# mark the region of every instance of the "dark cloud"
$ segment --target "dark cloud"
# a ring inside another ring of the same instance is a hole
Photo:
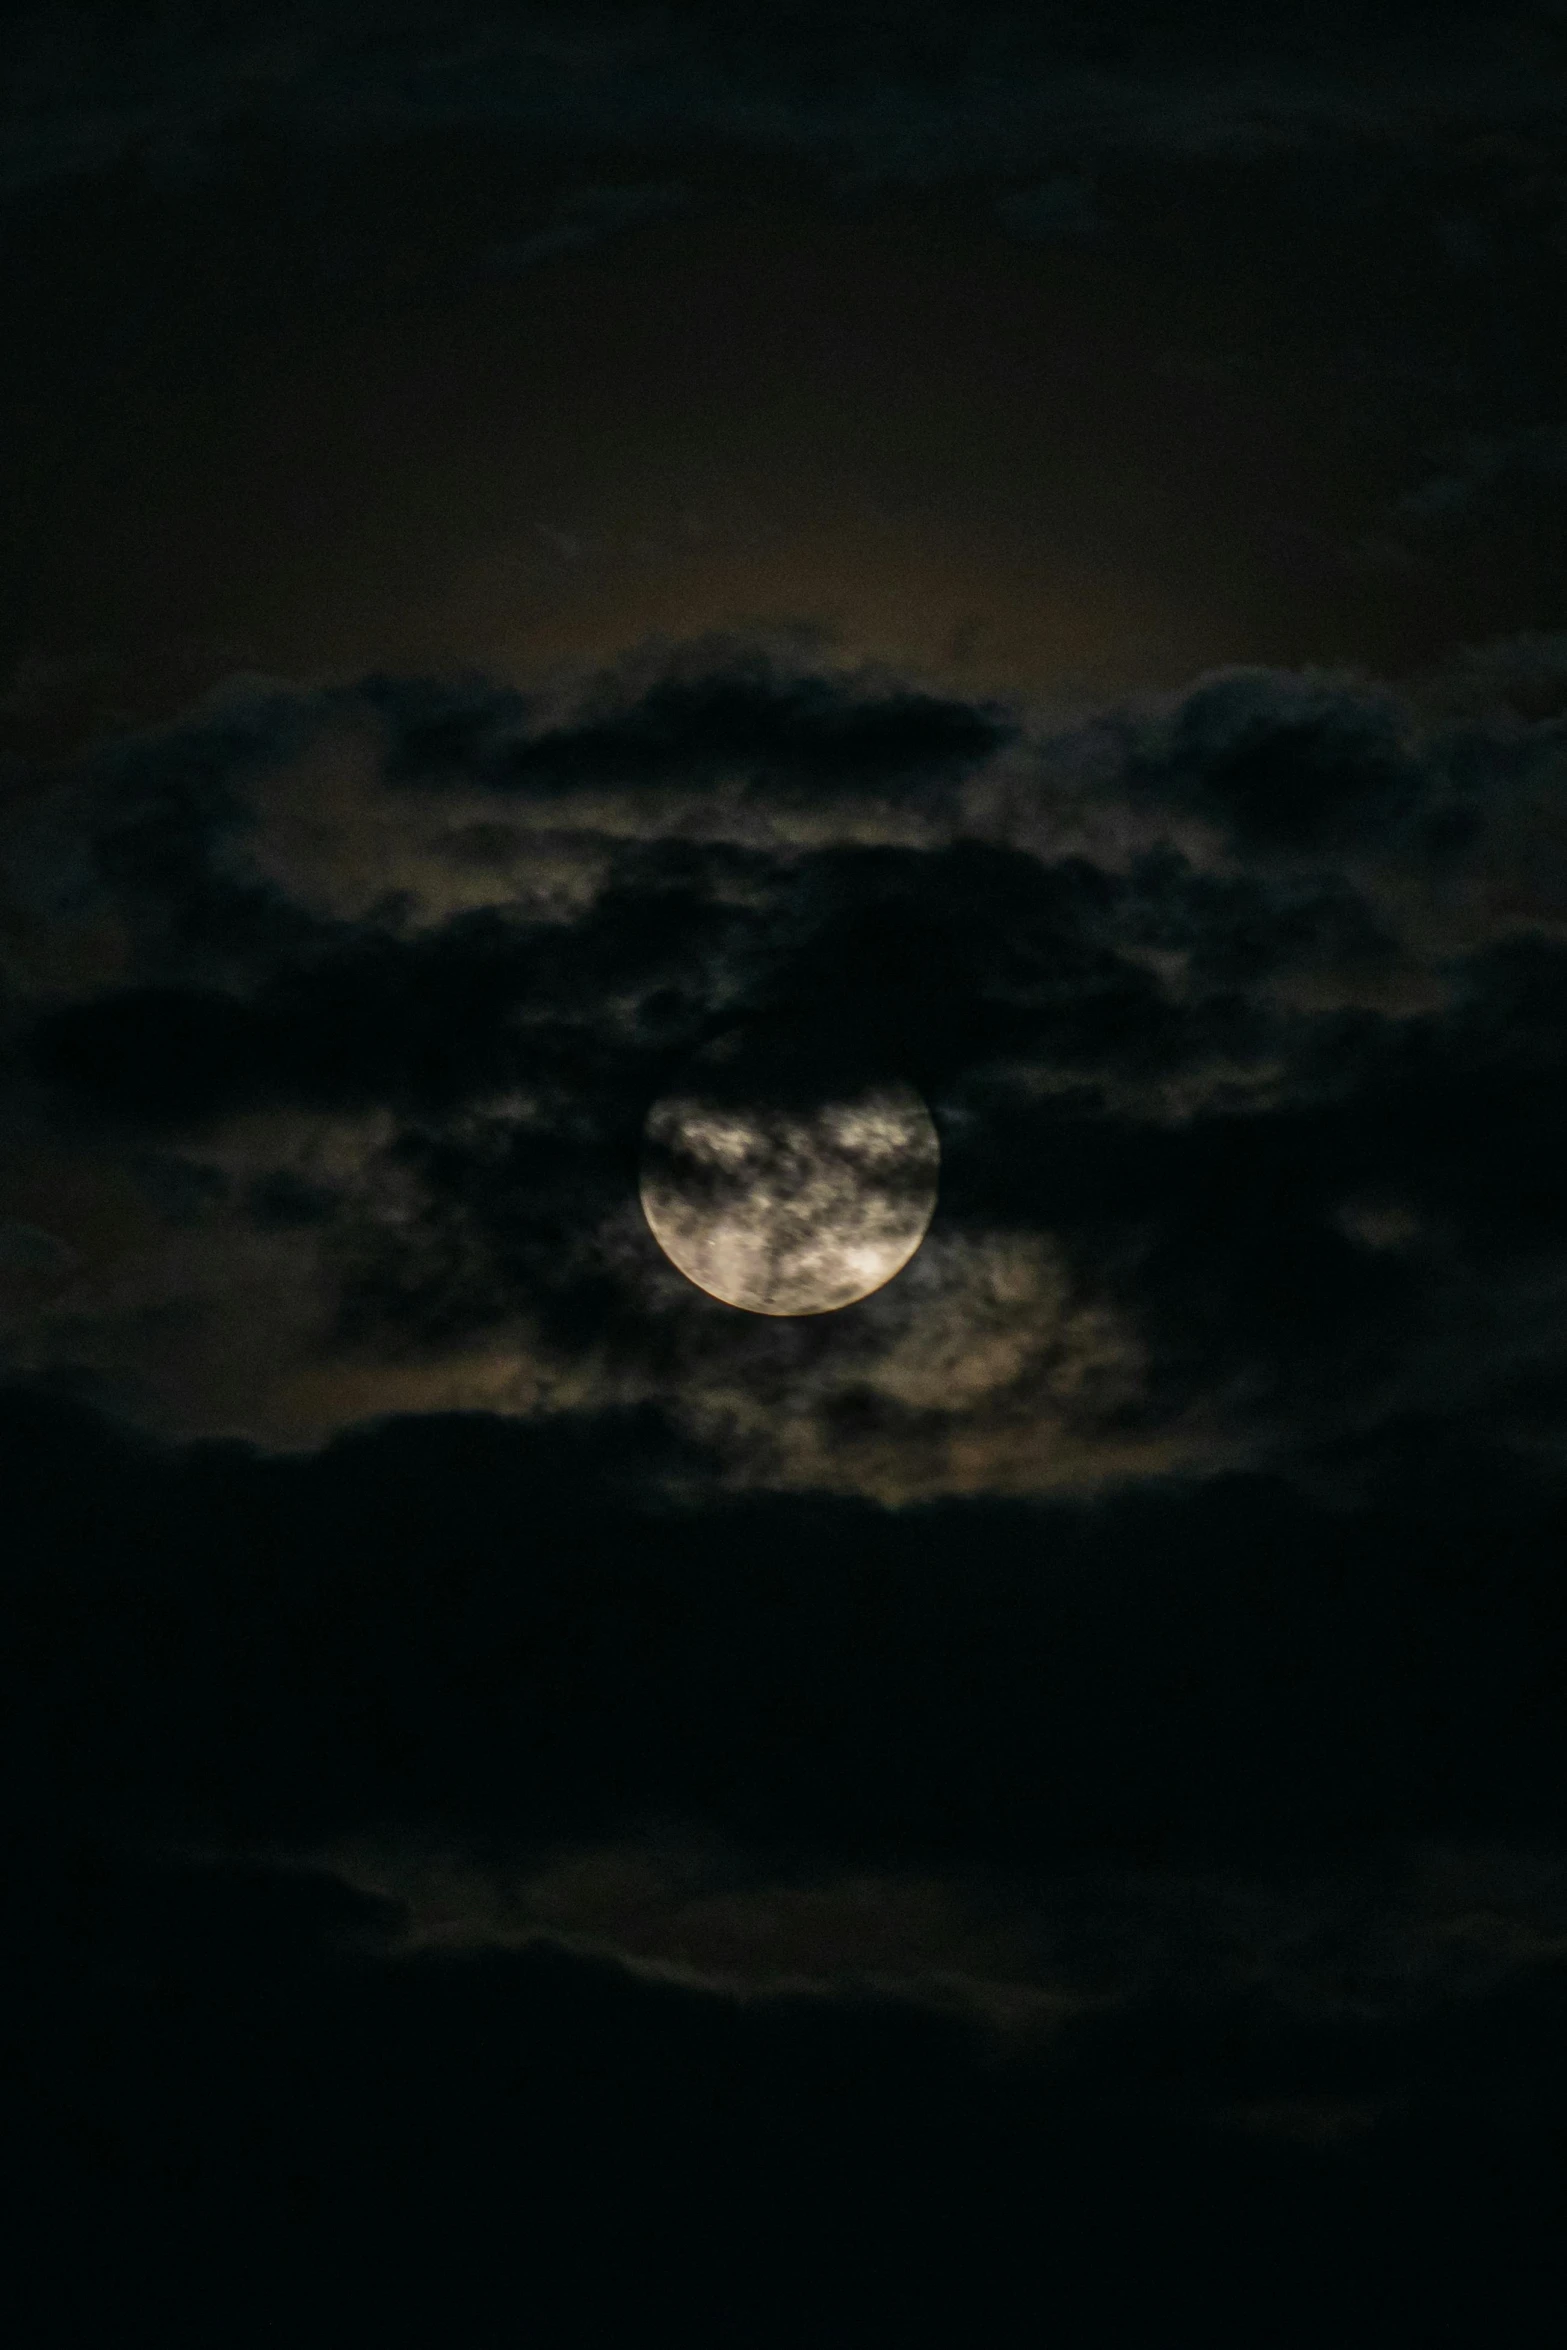
[[[1012,731],[1001,714],[911,691],[849,699],[825,680],[784,678],[760,669],[661,681],[628,706],[538,736],[514,749],[494,781],[504,788],[549,789],[668,780],[710,780],[737,772],[772,777],[804,774],[817,788],[874,791],[892,784],[976,767],[997,750]]]
[[[1349,691],[1250,672],[1198,688],[1168,719],[1133,729],[1117,773],[1083,799],[1071,740],[1034,751],[1009,790],[1023,827],[1056,817],[1054,857],[1006,841],[1009,816],[946,797],[924,807],[928,847],[791,839],[797,809],[879,799],[886,828],[922,809],[921,787],[992,767],[1018,743],[1018,722],[984,705],[727,660],[665,676],[628,698],[596,688],[587,715],[527,732],[520,697],[476,684],[451,688],[379,680],[282,716],[265,757],[278,770],[325,728],[368,710],[386,731],[378,768],[390,784],[466,790],[473,809],[528,792],[582,805],[577,824],[604,827],[596,892],[571,921],[526,922],[504,901],[408,934],[415,901],[389,898],[361,924],[324,923],[245,869],[268,826],[241,798],[259,736],[206,722],[148,743],[128,792],[122,762],[110,768],[111,811],[92,853],[101,887],[116,904],[178,906],[186,920],[186,969],[201,969],[212,942],[187,934],[197,909],[215,936],[255,942],[272,966],[250,992],[124,993],[53,1014],[40,1048],[49,1074],[133,1101],[163,1023],[206,1023],[166,1051],[195,1108],[219,1106],[229,1087],[299,1088],[304,1099],[397,1097],[396,1056],[419,1058],[422,1029],[449,1039],[450,1069],[428,1078],[453,1101],[507,1073],[496,1030],[569,1007],[583,1029],[638,1016],[689,1038],[728,1008],[879,1009],[938,1083],[941,1064],[1025,1042],[1039,1056],[1098,1071],[1124,1057],[1177,1064],[1218,1008],[1215,998],[1295,963],[1386,956],[1391,944],[1374,906],[1330,870],[1297,880],[1208,874],[1170,846],[1107,868],[1102,850],[1072,853],[1072,828],[1095,814],[1195,807],[1247,849],[1316,855],[1373,844],[1444,790],[1401,739],[1396,710]],[[716,840],[660,807],[643,841],[618,839],[601,795],[658,784],[705,797]],[[479,822],[437,834],[430,852],[481,865],[526,837]],[[751,840],[724,841],[712,785],[742,782],[762,823]],[[1142,957],[1176,954],[1203,977],[1197,1000],[1161,985]],[[335,853],[351,867],[380,815],[367,786]]]
[[[938,1459],[955,1428],[1023,1462],[1163,1440],[1197,1413],[1275,1458],[1462,1396],[1498,1432],[1558,1359],[1547,1309],[1566,1241],[1555,1181],[1562,947],[1539,878],[1559,724],[1503,714],[1437,723],[1360,682],[1245,670],[1057,734],[986,707],[727,647],[590,684],[548,718],[508,689],[387,680],[217,710],[110,756],[98,833],[80,853],[151,977],[17,1017],[15,1065],[64,1133],[162,1135],[164,1175],[137,1185],[171,1232],[230,1216],[297,1246],[326,1325],[360,1348],[514,1343],[634,1395],[673,1375],[709,1432],[771,1349],[824,1455]],[[870,1313],[840,1340],[753,1337],[706,1320],[682,1283],[666,1294],[631,1204],[641,1122],[688,1055],[720,1032],[784,1024],[920,1084],[943,1130],[942,1207],[921,1269],[953,1324],[946,1381]],[[512,855],[576,860],[559,902],[516,898]],[[301,1117],[360,1121],[331,1164],[299,1155]],[[448,848],[504,804],[533,827],[456,860]],[[343,772],[318,763],[345,726],[364,747]],[[453,869],[490,902],[443,910]],[[357,885],[359,867],[408,875],[400,895]],[[276,1140],[224,1141],[257,1117],[284,1121]],[[81,1346],[79,1318],[45,1346]]]
[[[252,792],[267,774],[303,753],[322,723],[319,699],[308,692],[242,683],[174,724],[109,741],[83,770],[66,776],[18,772],[9,884],[33,924],[41,928],[110,921],[127,933],[131,965],[146,977],[240,978],[304,945],[321,925],[263,874],[245,868],[241,844],[255,822]]]
[[[95,1003],[63,1008],[46,1022],[36,1041],[36,1072],[134,1120],[182,1123],[269,1102],[453,1104],[503,1084],[525,1058],[515,1034],[516,1014],[527,1001],[536,963],[528,934],[496,915],[478,915],[406,944],[372,936],[287,973],[252,997],[174,989],[128,990]]]
[[[1461,523],[1488,507],[1504,507],[1523,498],[1538,504],[1542,496],[1559,495],[1567,479],[1567,428],[1554,424],[1534,424],[1502,433],[1458,435],[1445,451],[1446,465],[1400,499],[1396,512],[1407,521],[1439,526]]]
[[[1429,796],[1430,785],[1405,739],[1406,727],[1396,706],[1325,683],[1320,688],[1259,672],[1218,679],[1186,697],[1168,734],[1131,767],[1134,789],[1144,774],[1155,789],[1176,794],[1223,825],[1244,849],[1317,850],[1367,845]]]
[[[16,1394],[5,1413],[17,1642],[7,1704],[39,1810],[102,1810],[143,1831],[300,1842],[429,1820],[457,1839],[494,1833],[520,1850],[617,1840],[672,1820],[755,1853],[954,1870],[1060,1867],[1082,1852],[1234,1861],[1388,1838],[1550,1839],[1562,1833],[1566,1784],[1554,1600],[1562,1527],[1560,1481],[1433,1422],[1359,1463],[1360,1502],[1309,1501],[1287,1481],[1232,1477],[1083,1504],[950,1503],[904,1512],[821,1498],[698,1501],[702,1461],[651,1413],[571,1416],[531,1426],[480,1414],[408,1419],[348,1434],[317,1455],[279,1459],[245,1447],[149,1448],[68,1405]]]
[[[13,1394],[3,1417],[12,1623],[5,1712],[29,1793],[13,1832],[6,2044],[41,2212],[70,2177],[103,2268],[152,2247],[165,2286],[192,2273],[164,2247],[189,2237],[225,2272],[234,2245],[267,2237],[266,2277],[356,2272],[392,2216],[418,2249],[377,2256],[395,2300],[436,2292],[449,2319],[526,2249],[532,2287],[600,2312],[694,2266],[718,2218],[737,2281],[794,2239],[784,2314],[805,2323],[822,2297],[953,2294],[966,2310],[1036,2306],[1041,2195],[1061,2236],[1050,2274],[1093,2282],[1078,2230],[1107,2225],[1163,2266],[1123,2287],[1128,2324],[1235,2280],[1237,2210],[1260,2276],[1304,2228],[1327,2299],[1367,2272],[1315,2232],[1364,2227],[1373,2274],[1402,2273],[1446,2196],[1472,2228],[1489,2177],[1525,2262],[1536,2257],[1560,2069],[1564,1765],[1557,1614],[1563,1489],[1440,1428],[1408,1431],[1352,1508],[1253,1478],[1152,1491],[1097,1508],[692,1502],[689,1460],[651,1417],[585,1417],[531,1430],[483,1416],[395,1422],[288,1461],[240,1447],[152,1448],[74,1407]],[[575,2246],[604,2197],[635,2278],[583,2283]],[[1441,2292],[1493,2290],[1490,2221],[1437,2266]],[[841,2208],[856,2215],[847,2259],[821,2251]]]
[[[1013,737],[1016,728],[1004,711],[915,690],[892,681],[792,672],[752,647],[698,646],[659,673],[596,680],[577,709],[555,723],[527,725],[528,705],[479,682],[465,688],[387,679],[370,680],[360,697],[388,723],[393,739],[387,772],[394,782],[430,786],[459,781],[503,792],[554,794],[657,785],[704,786],[737,779],[777,788],[792,782],[813,794],[874,793],[976,768]]]
[[[329,1187],[309,1182],[292,1169],[280,1168],[255,1178],[250,1187],[248,1204],[252,1215],[263,1225],[286,1228],[313,1225],[329,1220],[337,1203]]]
[[[1083,2340],[1110,2342],[1180,2324],[1240,2342],[1288,2276],[1280,2341],[1384,2340],[1390,2316],[1439,2340],[1531,2318],[1553,2288],[1550,2121],[1534,2106],[1504,2122],[1486,2088],[1497,2056],[1529,2046],[1542,2098],[1560,2077],[1560,2036],[1536,2001],[1494,2000],[1453,2056],[1454,2106],[1417,2103],[1368,2128],[1362,2117],[1389,2085],[1389,2044],[1348,2023],[1331,2034],[1279,2020],[1147,2017],[1136,2031],[1106,2029],[1069,2075],[996,2068],[985,2040],[954,2021],[881,2002],[778,1999],[741,2005],[548,1949],[386,1963],[373,1953],[386,1914],[320,1880],[258,1869],[131,1871],[120,1865],[73,1884],[76,1934],[27,1980],[26,2029],[8,2000],[5,2053],[30,2157],[16,2193],[19,2293],[36,2288],[60,2339],[114,2305],[145,2311],[172,2332],[198,2326],[246,2280],[229,2335],[256,2341],[312,2312],[377,2332],[500,2331],[523,2297],[533,2329],[582,2345],[646,2324],[648,2307],[676,2306],[689,2339],[756,2344],[940,2342],[979,2326],[994,2341],[1022,2343],[1064,2309]],[[65,2182],[92,2262],[42,2262]],[[1236,2118],[1213,2121],[1184,2102],[1194,2064],[1237,2092]]]
[[[749,12],[743,26],[705,6],[671,18],[650,9],[460,8],[438,35],[404,9],[241,8],[217,20],[188,11],[36,10],[24,25],[2,153],[13,186],[103,169],[132,153],[175,182],[211,176],[247,134],[337,146],[450,131],[524,133],[547,147],[623,145],[653,155],[698,141],[800,153],[883,175],[929,178],[935,153],[946,172],[1020,166],[1061,153],[1252,153],[1428,132],[1434,120],[1517,131],[1550,120],[1562,101],[1551,8],[1518,5],[1480,23],[1464,8],[1259,10],[1230,4],[1181,15],[1135,3],[1110,10],[925,7],[842,11],[790,3]]]

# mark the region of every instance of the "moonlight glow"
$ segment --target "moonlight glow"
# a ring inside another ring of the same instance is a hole
[[[756,1313],[783,1316],[831,1312],[864,1298],[887,1283],[915,1254],[931,1221],[937,1190],[940,1145],[920,1094],[902,1081],[884,1080],[811,1102],[737,1099],[729,1086],[719,1099],[697,1082],[658,1101],[647,1119],[640,1191],[646,1219],[665,1254],[695,1284],[720,1300]]]

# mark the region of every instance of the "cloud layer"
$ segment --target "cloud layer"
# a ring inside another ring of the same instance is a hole
[[[1410,1417],[1452,1413],[1528,1450],[1554,1451],[1564,1233],[1556,1167],[1566,904],[1554,882],[1561,719],[1415,702],[1350,678],[1244,670],[1066,724],[736,642],[693,647],[544,695],[384,678],[309,692],[245,685],[20,797],[11,835],[18,933],[49,931],[48,959],[16,958],[12,1010],[13,1226],[45,1240],[17,1248],[12,1366],[92,1381],[166,1427],[298,1440],[382,1407],[594,1408],[677,1398],[690,1432],[739,1480],[883,1494],[1070,1488],[1178,1468],[1333,1456]],[[905,1277],[849,1316],[769,1328],[714,1306],[664,1264],[635,1206],[635,1155],[647,1107],[710,1036],[782,1019],[912,1078],[935,1108],[945,1170],[937,1225]],[[80,1203],[48,1206],[49,1168],[68,1161]]]
[[[15,2075],[42,2182],[90,2135],[100,2259],[265,2231],[278,2290],[323,2263],[300,2202],[338,2213],[329,2270],[358,2273],[390,2209],[410,2246],[440,2217],[441,2261],[394,2260],[387,2305],[463,2305],[450,2247],[525,2243],[536,2298],[597,2335],[691,2258],[695,2211],[736,2246],[734,2282],[782,2263],[781,2343],[830,2301],[861,2340],[1038,2301],[1019,2265],[1044,2205],[1062,2221],[1053,2270],[1105,2305],[1098,2235],[1135,2185],[1122,2329],[1245,2302],[1324,2231],[1404,2281],[1420,2258],[1439,2313],[1498,2306],[1468,2228],[1511,2248],[1507,2293],[1525,2293],[1562,2069],[1559,1986],[1567,1929],[1561,1655],[1564,916],[1555,872],[1563,730],[1548,639],[1485,648],[1415,696],[1347,677],[1248,670],[1078,716],[976,702],[774,644],[706,642],[533,694],[479,679],[235,685],[167,726],[22,780],[8,819],[4,1482],[14,1639],[2,1695],[29,1797],[13,1824]],[[691,1288],[652,1246],[633,1189],[646,1106],[709,1036],[779,1022],[916,1078],[942,1126],[938,1221],[909,1270],[861,1308],[799,1323],[736,1314]],[[602,2200],[631,2251],[587,2290],[561,2247]],[[846,2198],[859,2215],[853,2260],[813,2266]],[[1356,2338],[1327,2273],[1301,2324]]]
[[[1404,2174],[1415,2142],[1530,2145],[1549,2128],[1562,2062],[1558,1988],[1567,1939],[1560,1568],[1565,1486],[1441,1431],[1412,1432],[1359,1504],[1309,1502],[1283,1481],[1238,1476],[1082,1504],[948,1503],[910,1513],[842,1500],[704,1500],[691,1455],[653,1415],[568,1416],[532,1429],[485,1414],[400,1420],[288,1460],[239,1446],[155,1447],[76,1407],[12,1393],[0,1417],[13,1540],[6,1713],[30,1795],[13,1828],[13,1880],[32,1919],[6,1963],[40,1968],[48,1996],[18,1999],[29,2079],[86,2002],[121,2065],[162,2044],[160,2013],[236,2048],[229,2008],[291,2016],[340,2128],[354,2135],[375,2103],[327,2055],[340,2002],[374,2067],[390,2001],[407,2064],[445,2049],[445,1998],[519,2001],[517,2029],[590,2036],[623,2010],[606,2076],[624,2096],[668,2028],[750,2102],[749,2051],[775,2037],[858,2064],[945,2114],[1010,2106],[1033,2157],[1101,2141],[1122,2160],[1278,2160],[1294,2149]],[[80,2094],[95,2112],[118,2093],[100,2070]],[[292,2147],[300,2124],[291,2093],[277,2124]]]
[[[163,172],[188,177],[221,168],[227,142],[267,134],[344,144],[463,129],[524,133],[548,145],[627,144],[648,152],[730,140],[882,177],[920,179],[1083,154],[1242,155],[1449,133],[1543,128],[1563,101],[1555,9],[1521,4],[1479,22],[1461,8],[1272,9],[1220,5],[1172,18],[1158,7],[962,10],[931,0],[924,6],[851,11],[789,4],[749,11],[743,28],[707,6],[671,16],[648,8],[462,7],[443,18],[439,33],[397,5],[351,11],[261,5],[215,21],[181,8],[130,23],[114,8],[38,9],[24,22],[2,152],[13,185],[106,167],[137,151]]]

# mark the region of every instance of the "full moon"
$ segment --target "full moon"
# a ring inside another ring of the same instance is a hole
[[[681,1084],[654,1104],[644,1128],[640,1196],[647,1222],[664,1253],[693,1284],[725,1303],[768,1316],[803,1316],[836,1311],[880,1289],[913,1258],[930,1223],[937,1197],[940,1144],[920,1093],[899,1078],[843,1075],[812,1083],[800,1067],[749,1059],[743,1046],[723,1043],[698,1056]]]

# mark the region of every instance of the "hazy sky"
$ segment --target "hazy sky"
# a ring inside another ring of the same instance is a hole
[[[0,1366],[0,1439],[19,1552],[7,1694],[24,1763],[13,1831],[33,1916],[14,2002],[46,2239],[61,2197],[103,2254],[83,2286],[234,2332],[258,2243],[282,2309],[323,2273],[351,2338],[428,2306],[473,2342],[526,2275],[543,2341],[603,2341],[629,2318],[727,2345],[1035,2341],[1065,2306],[1071,2342],[1510,2340],[1556,2253],[1567,1938],[1567,1194],[1567,11],[817,5],[749,8],[41,7],[0,48]],[[656,1248],[635,1195],[642,1122],[696,1049],[782,1026],[920,1087],[942,1142],[936,1219],[906,1272],[839,1315],[749,1316],[693,1289]]]

